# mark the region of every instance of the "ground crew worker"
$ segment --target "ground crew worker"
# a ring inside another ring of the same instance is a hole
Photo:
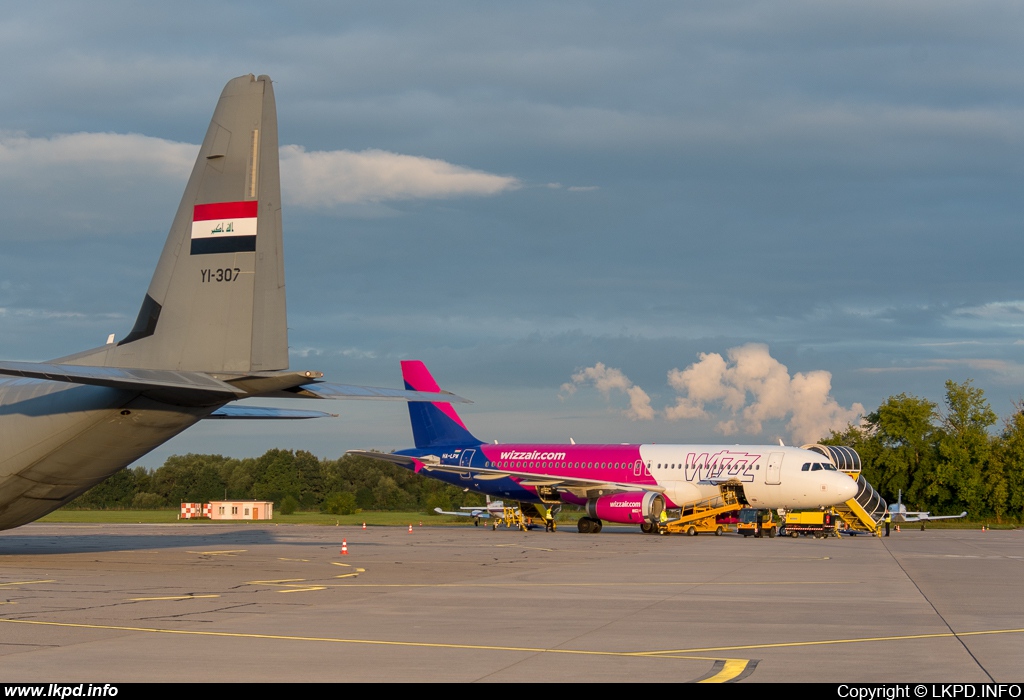
[[[546,532],[555,532],[555,524],[551,509],[549,507],[545,512],[544,518],[545,522],[545,528]]]
[[[659,531],[663,531],[666,529],[666,525],[668,521],[668,515],[667,510],[663,509],[659,516]]]
[[[885,534],[886,538],[890,536],[890,532],[891,514],[887,511],[884,518]]]

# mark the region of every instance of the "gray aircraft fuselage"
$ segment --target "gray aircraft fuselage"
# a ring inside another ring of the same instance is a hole
[[[11,528],[39,518],[74,498],[194,424],[220,406],[190,407],[162,403],[134,392],[107,387],[70,384],[36,379],[18,378],[0,381],[0,529]]]

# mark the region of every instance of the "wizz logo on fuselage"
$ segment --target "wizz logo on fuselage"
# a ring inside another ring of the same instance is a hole
[[[754,470],[761,455],[724,450],[714,454],[704,453],[688,453],[686,458],[684,475],[687,481],[703,481],[717,479],[737,479],[742,482],[754,482]]]

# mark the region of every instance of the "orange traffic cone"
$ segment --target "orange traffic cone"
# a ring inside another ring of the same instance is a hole
[[[410,522],[408,529],[408,533],[412,533],[413,531],[413,527],[411,523]]]
[[[367,523],[363,522],[362,527],[363,530],[366,530],[366,524]]]
[[[343,541],[340,553],[342,554],[340,555],[348,555],[347,540],[343,538]]]
[[[422,527],[423,525],[422,521],[419,521],[419,526]]]

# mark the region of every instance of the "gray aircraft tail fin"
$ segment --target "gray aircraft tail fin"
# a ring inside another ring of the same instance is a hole
[[[288,362],[276,108],[271,80],[266,76],[245,75],[229,81],[222,92],[134,327],[120,342],[66,360],[71,363],[152,369],[245,373],[286,369]]]

